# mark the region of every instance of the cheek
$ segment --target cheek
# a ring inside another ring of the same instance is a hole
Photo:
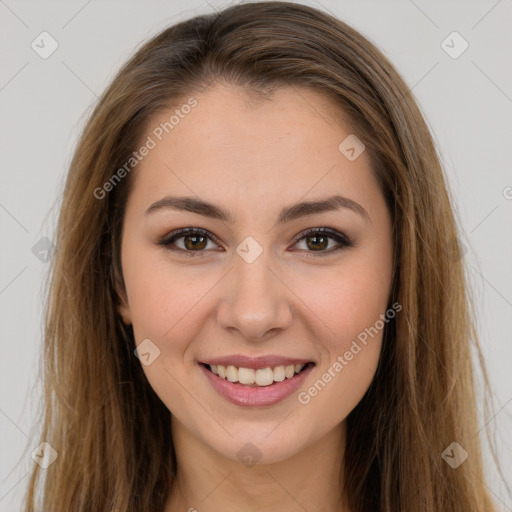
[[[200,315],[202,298],[213,284],[200,279],[191,279],[190,271],[171,266],[158,251],[144,251],[136,249],[131,252],[127,246],[123,268],[136,346],[148,339],[156,346],[154,354],[158,354],[150,364],[142,364],[142,368],[151,386],[170,411],[174,412],[187,411],[190,406],[188,394],[183,391],[189,381],[191,365],[185,364],[190,346],[199,336],[201,326]]]
[[[315,378],[297,397],[300,404],[305,405],[304,416],[312,419],[317,415],[322,416],[323,426],[334,426],[346,417],[361,400],[371,383],[376,371],[381,351],[383,334],[386,323],[380,318],[385,317],[389,291],[387,279],[382,283],[382,276],[374,271],[359,272],[353,267],[353,272],[337,274],[335,286],[318,288],[316,294],[309,294],[311,311],[318,311],[322,321],[322,326],[317,333],[318,346],[323,353]]]
[[[316,316],[316,323],[320,320],[325,336],[322,343],[329,351],[332,357],[348,349],[352,341],[374,325],[385,312],[389,297],[390,283],[390,273],[388,268],[366,264],[362,261],[333,271],[320,276],[316,275],[314,287],[310,282],[297,280],[297,295],[308,298],[305,302],[310,310],[310,317]]]
[[[180,322],[201,298],[204,293],[201,282],[193,278],[191,270],[186,268],[186,264],[173,266],[168,260],[163,249],[145,246],[149,242],[132,237],[127,234],[123,242],[123,270],[124,278],[136,343],[146,338],[154,339],[158,342],[173,334],[176,325]],[[208,284],[203,282],[204,286]]]
[[[322,354],[316,382],[299,398],[303,405],[315,400],[315,406],[332,416],[331,420],[335,422],[350,412],[362,398],[373,378],[377,367],[381,351],[383,333],[389,318],[385,321],[391,281],[391,261],[385,258],[377,262],[374,257],[366,257],[362,255],[345,266],[323,276],[315,281],[315,286],[302,287],[301,296],[308,297],[307,304],[310,309],[321,321],[316,338]],[[328,404],[337,404],[336,408],[330,408]]]

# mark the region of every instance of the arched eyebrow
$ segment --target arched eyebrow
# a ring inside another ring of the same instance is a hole
[[[342,209],[348,209],[358,214],[366,221],[371,222],[367,211],[358,203],[348,198],[338,195],[334,195],[322,200],[300,202],[283,208],[280,213],[277,220],[276,225],[280,225],[304,217],[320,213],[334,211]],[[180,211],[186,211],[194,213],[232,224],[235,222],[235,217],[231,211],[203,200],[196,197],[184,196],[166,196],[150,205],[145,212],[145,216],[157,211],[170,208]]]

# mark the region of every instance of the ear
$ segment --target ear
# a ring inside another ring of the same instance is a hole
[[[129,326],[132,322],[131,319],[131,315],[129,307],[126,303],[127,302],[124,297],[120,298],[120,303],[118,306],[118,311],[122,318],[124,323]]]
[[[111,258],[109,276],[110,279],[111,287],[114,291],[116,307],[123,321],[127,326],[132,324],[131,314],[122,272],[114,254]]]
[[[130,325],[132,323],[131,316],[130,308],[128,303],[126,291],[123,280],[118,276],[114,279],[115,283],[114,287],[117,300],[117,309],[123,321],[126,325]]]

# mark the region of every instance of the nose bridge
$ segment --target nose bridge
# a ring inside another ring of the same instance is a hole
[[[225,287],[225,291],[218,313],[218,320],[221,326],[226,329],[237,329],[244,338],[251,339],[262,339],[268,331],[287,328],[290,324],[293,317],[293,310],[290,301],[290,294],[287,288],[278,277],[273,267],[269,251],[264,251],[262,247],[254,240],[244,240],[237,248],[237,254],[234,258],[234,265]]]

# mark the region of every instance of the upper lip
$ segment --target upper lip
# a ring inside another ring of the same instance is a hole
[[[244,355],[236,354],[234,355],[217,357],[202,361],[203,364],[241,367],[245,368],[258,369],[269,367],[284,366],[302,364],[306,364],[313,361],[307,359],[286,357],[275,355],[265,355],[254,357],[249,357]]]

